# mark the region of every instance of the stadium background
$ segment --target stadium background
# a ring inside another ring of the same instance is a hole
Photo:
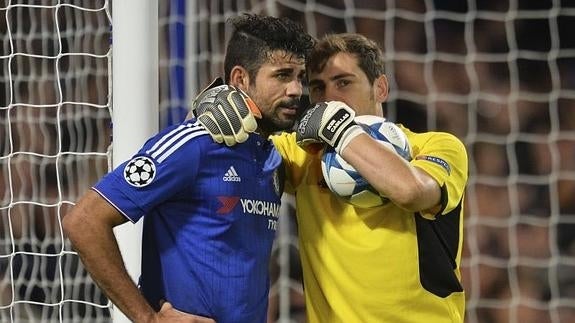
[[[182,119],[194,94],[221,72],[226,29],[224,19],[244,11],[288,17],[303,24],[315,37],[330,32],[359,32],[379,42],[384,50],[391,87],[390,97],[384,108],[388,117],[415,130],[439,130],[452,132],[464,141],[469,151],[470,165],[462,274],[467,296],[466,322],[575,322],[575,248],[573,231],[575,222],[575,52],[575,2],[566,0],[467,0],[354,0],[280,0],[159,1],[160,35],[160,117],[162,127]],[[0,0],[0,212],[0,322],[109,322],[111,306],[86,274],[59,227],[59,220],[83,191],[107,171],[111,133],[110,49],[112,4],[106,1]],[[304,322],[295,225],[288,214],[293,212],[288,200],[274,253],[271,321]],[[193,31],[196,45],[185,44]]]

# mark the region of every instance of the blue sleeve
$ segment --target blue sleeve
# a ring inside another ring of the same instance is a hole
[[[93,188],[131,221],[136,222],[143,216],[162,203],[193,186],[197,175],[202,155],[202,145],[207,143],[205,130],[191,123],[187,123],[164,131],[149,140],[138,153],[129,160],[123,163],[101,179]]]

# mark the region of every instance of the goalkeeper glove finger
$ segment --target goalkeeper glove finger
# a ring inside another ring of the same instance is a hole
[[[346,146],[358,135],[365,132],[361,127],[354,122],[355,111],[346,104],[339,101],[317,103],[314,107],[306,111],[300,120],[297,128],[296,137],[297,144],[303,147],[317,143],[325,143],[334,148],[337,153],[341,153]]]
[[[213,103],[215,100],[215,95],[219,92],[214,88],[220,87],[225,85],[223,80],[221,77],[217,77],[205,88],[198,94],[192,103],[191,111],[196,119],[200,115],[210,110],[210,103]]]
[[[221,105],[217,105],[198,116],[198,120],[210,134],[212,136],[213,140],[219,143],[224,143],[228,146],[232,146],[238,143],[245,142],[249,136],[249,132],[244,129],[240,120],[234,115],[226,115],[225,110]]]
[[[224,142],[226,145],[231,146],[246,141],[250,133],[255,131],[257,127],[256,115],[261,117],[261,113],[253,101],[242,91],[232,86],[224,85],[222,79],[216,79],[213,83],[197,97],[193,104],[193,110],[199,121],[208,131],[216,142],[220,143]]]

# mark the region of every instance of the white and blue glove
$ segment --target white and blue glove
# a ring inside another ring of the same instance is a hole
[[[340,101],[320,102],[305,112],[298,123],[296,135],[296,140],[298,145],[304,148],[313,144],[321,143],[325,143],[334,148],[339,155],[343,150],[356,136],[365,132],[362,127],[354,122],[355,111],[346,104]]]
[[[192,105],[192,113],[211,135],[214,141],[220,143],[224,143],[228,146],[232,146],[238,143],[242,143],[248,139],[250,133],[255,131],[258,125],[255,117],[261,118],[261,114],[255,103],[242,91],[235,87],[224,84],[222,78],[217,78],[205,89],[197,96]]]

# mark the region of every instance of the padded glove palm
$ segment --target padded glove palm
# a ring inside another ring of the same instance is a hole
[[[346,104],[339,101],[317,103],[313,108],[307,110],[300,120],[297,128],[296,139],[298,145],[305,147],[311,144],[320,143],[326,143],[335,149],[337,153],[341,153],[353,138],[364,132],[362,128],[354,122],[355,111]]]
[[[242,143],[248,139],[249,133],[254,132],[257,128],[256,116],[261,118],[261,114],[255,103],[240,89],[224,84],[221,78],[217,78],[195,99],[192,108],[193,113],[210,134],[214,140],[219,143],[224,143],[228,146],[232,146],[238,143]]]

